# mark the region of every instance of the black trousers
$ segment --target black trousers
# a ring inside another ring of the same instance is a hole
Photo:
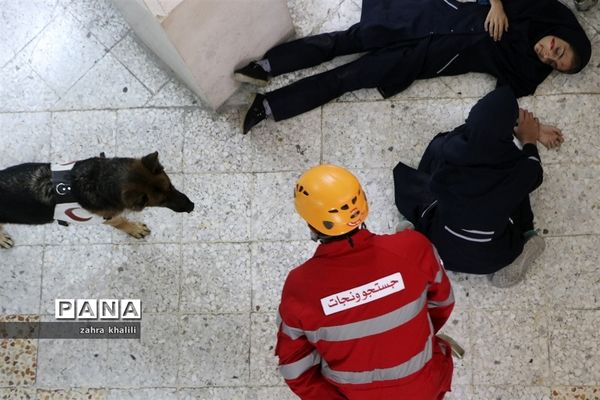
[[[271,74],[275,76],[294,71],[315,66],[339,56],[367,52],[357,60],[325,72],[308,77],[266,94],[274,119],[278,121],[298,115],[320,106],[348,92],[360,89],[377,87],[385,76],[400,63],[398,48],[368,48],[363,46],[358,25],[353,25],[349,30],[322,34],[299,39],[277,46],[266,53],[265,57],[271,65]],[[406,48],[407,53],[411,48]]]
[[[367,52],[356,60],[328,71],[307,77],[274,91],[265,94],[276,121],[290,118],[318,107],[348,92],[364,88],[380,87],[383,83],[398,82],[398,86],[402,88],[409,86],[415,79],[425,79],[437,76],[458,75],[469,71],[469,65],[457,58],[460,51],[476,41],[478,37],[474,35],[453,35],[435,36],[431,38],[408,39],[400,43],[383,47],[364,47],[359,25],[357,24],[344,31],[321,34],[295,40],[275,47],[266,53],[265,57],[271,65],[271,74],[275,76],[318,65],[339,56]]]

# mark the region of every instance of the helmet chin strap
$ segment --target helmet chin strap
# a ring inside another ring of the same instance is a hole
[[[309,224],[310,232],[310,237],[312,241],[317,242],[324,244],[331,242],[336,241],[347,239],[349,243],[352,248],[354,247],[354,242],[352,236],[361,229],[367,229],[367,225],[363,222],[359,227],[349,232],[342,235],[336,236],[329,236],[322,233],[313,228]]]
[[[312,229],[310,229],[310,237],[312,241],[317,242],[318,242],[323,239],[323,235],[316,231]]]

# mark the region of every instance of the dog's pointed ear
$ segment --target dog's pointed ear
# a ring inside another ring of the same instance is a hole
[[[127,190],[123,192],[122,197],[125,207],[132,210],[136,211],[140,211],[147,206],[149,199],[146,193],[135,190]]]
[[[163,172],[164,168],[160,163],[158,157],[158,152],[154,152],[145,156],[141,159],[142,164],[146,168],[153,174],[158,174],[162,172]]]

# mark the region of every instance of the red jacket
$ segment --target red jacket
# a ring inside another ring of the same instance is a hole
[[[279,358],[280,371],[291,389],[303,400],[349,399],[354,400],[438,400],[450,389],[453,366],[449,347],[434,335],[443,325],[452,311],[454,302],[451,286],[435,250],[429,241],[418,232],[408,230],[392,235],[375,235],[366,230],[361,230],[352,236],[353,247],[348,239],[320,245],[312,258],[289,273],[284,286],[279,311],[279,327],[276,354]]]

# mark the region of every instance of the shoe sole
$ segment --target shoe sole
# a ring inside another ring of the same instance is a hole
[[[536,259],[541,255],[545,248],[545,241],[541,236],[535,235],[528,240],[525,244],[522,253],[510,265],[504,268],[510,268],[519,269],[521,272],[518,277],[518,278],[513,281],[506,284],[504,283],[500,283],[500,276],[502,276],[502,270],[491,275],[489,279],[492,285],[499,288],[506,288],[511,287],[522,281]]]
[[[241,117],[240,126],[240,130],[244,136],[251,132],[254,127],[250,128],[251,129],[246,132],[244,131],[244,127],[245,117],[246,115],[249,111],[250,106],[246,112],[246,113],[242,119]],[[256,100],[258,93],[256,93],[251,103],[249,104],[253,104]]]
[[[239,82],[252,84],[256,86],[260,86],[263,87],[267,85],[269,81],[266,81],[259,79],[254,78],[244,75],[240,73],[234,73],[234,79]]]

